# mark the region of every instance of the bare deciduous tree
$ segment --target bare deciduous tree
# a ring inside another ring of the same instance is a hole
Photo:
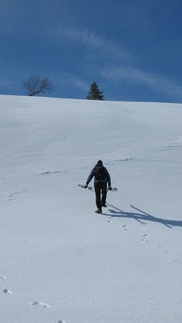
[[[31,76],[30,75],[28,80],[23,82],[23,87],[28,95],[31,96],[45,94],[46,92],[50,92],[52,89],[51,83],[49,79],[47,78],[42,79],[38,76],[34,75]]]

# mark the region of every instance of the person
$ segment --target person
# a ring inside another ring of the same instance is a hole
[[[101,213],[102,213],[102,207],[107,207],[106,203],[107,191],[107,182],[108,184],[108,190],[112,190],[111,183],[111,178],[109,173],[107,169],[103,166],[103,163],[100,159],[95,166],[91,171],[86,182],[86,185],[83,187],[87,188],[89,186],[88,185],[94,176],[94,186],[96,201],[97,210],[94,212]]]

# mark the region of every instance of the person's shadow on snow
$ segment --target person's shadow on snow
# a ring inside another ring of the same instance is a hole
[[[103,215],[108,216],[111,218],[118,217],[125,218],[129,218],[134,219],[144,225],[149,221],[163,224],[164,225],[171,229],[171,228],[176,226],[178,227],[182,227],[182,221],[172,220],[160,218],[154,216],[139,209],[132,205],[130,206],[136,211],[134,212],[125,212],[113,205],[108,204],[109,207],[113,209],[108,209],[109,213],[110,211],[110,215],[108,214],[104,214],[103,212]]]

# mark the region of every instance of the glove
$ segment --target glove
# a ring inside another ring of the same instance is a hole
[[[112,190],[111,184],[108,185],[108,190]]]
[[[85,184],[84,187],[85,189],[88,188],[88,184]]]

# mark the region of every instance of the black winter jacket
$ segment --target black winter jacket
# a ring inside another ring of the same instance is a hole
[[[89,184],[93,177],[95,177],[94,180],[96,182],[105,182],[109,184],[110,187],[111,183],[111,178],[109,173],[107,169],[103,166],[102,167],[103,168],[105,177],[102,179],[97,179],[96,176],[96,171],[97,167],[101,167],[102,166],[100,164],[96,164],[94,168],[91,171],[86,182],[87,186]]]

